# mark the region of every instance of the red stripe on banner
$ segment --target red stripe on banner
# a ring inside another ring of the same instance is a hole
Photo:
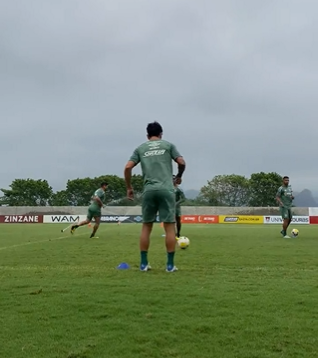
[[[181,218],[182,223],[200,223],[211,224],[215,224],[219,223],[219,216],[215,215],[182,215]]]
[[[309,223],[312,224],[318,224],[318,216],[310,216],[309,219]]]
[[[8,223],[12,224],[17,223],[43,223],[43,215],[0,215],[0,223]]]

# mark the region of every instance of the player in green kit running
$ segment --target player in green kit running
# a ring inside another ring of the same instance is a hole
[[[148,252],[153,224],[156,220],[157,212],[159,213],[159,218],[164,226],[166,242],[167,259],[166,272],[173,272],[177,270],[174,264],[175,247],[176,243],[175,232],[175,222],[176,206],[173,177],[173,161],[178,164],[178,171],[175,181],[179,185],[185,168],[185,162],[175,145],[162,139],[162,134],[163,130],[161,126],[158,122],[148,123],[147,130],[147,135],[148,141],[136,148],[125,167],[124,173],[127,190],[127,197],[131,200],[135,199],[131,183],[132,169],[140,163],[143,177],[142,215],[143,219],[143,223],[140,238],[140,254],[141,258],[140,271],[147,271],[151,268],[148,262]]]
[[[176,177],[174,174],[173,179],[175,188],[176,206],[176,238],[178,239],[180,238],[181,228],[181,203],[185,201],[185,196],[182,190],[181,190],[176,182]]]
[[[294,198],[292,189],[290,185],[289,184],[289,179],[288,175],[283,177],[283,182],[282,186],[278,189],[276,196],[276,200],[278,201],[282,218],[283,220],[283,229],[281,232],[284,238],[290,238],[287,234],[287,230],[292,220],[292,211],[291,211],[293,200]]]
[[[101,209],[104,205],[103,202],[105,199],[105,192],[107,188],[108,184],[107,182],[102,182],[100,188],[95,191],[92,197],[91,203],[88,209],[87,215],[87,219],[83,221],[78,224],[73,225],[71,228],[71,233],[73,234],[78,227],[83,226],[89,224],[92,220],[94,217],[95,221],[95,225],[94,225],[92,234],[91,234],[90,238],[99,238],[95,236],[100,224],[101,213]]]

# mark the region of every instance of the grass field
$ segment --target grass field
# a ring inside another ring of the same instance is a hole
[[[153,270],[149,272],[138,272],[139,258],[138,239],[140,224],[102,224],[99,233],[100,239],[89,240],[89,228],[80,228],[74,236],[60,233],[61,225],[2,224],[0,231],[0,358],[9,358],[211,358],[318,357],[318,228],[314,226],[298,226],[301,235],[296,239],[282,239],[279,233],[280,225],[183,225],[183,234],[190,238],[191,246],[185,251],[177,250],[176,261],[179,271],[175,273],[165,273],[166,258],[161,226],[155,226],[149,258]],[[117,265],[124,261],[131,265],[130,270],[116,270]]]

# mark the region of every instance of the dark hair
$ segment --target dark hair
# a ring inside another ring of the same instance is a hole
[[[289,179],[289,177],[288,176],[284,176],[283,179],[284,180],[285,179]]]
[[[157,137],[161,135],[163,131],[162,127],[159,123],[155,121],[156,122],[149,123],[147,126],[147,133],[149,137]]]
[[[101,184],[101,188],[103,186],[108,186],[108,183],[105,181],[104,180]]]

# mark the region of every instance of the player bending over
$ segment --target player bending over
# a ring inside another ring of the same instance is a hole
[[[181,228],[181,203],[185,201],[185,196],[182,190],[181,190],[176,182],[176,177],[174,174],[173,179],[175,188],[176,204],[176,237],[177,239],[180,238]]]
[[[101,182],[101,187],[94,192],[90,206],[88,208],[87,215],[87,219],[83,221],[78,224],[73,225],[71,228],[71,233],[73,234],[78,227],[83,226],[88,224],[92,221],[93,217],[95,221],[95,224],[93,228],[93,231],[90,237],[91,238],[99,238],[95,236],[100,224],[101,213],[101,209],[104,205],[103,202],[105,199],[105,192],[107,188],[108,184],[107,182]]]
[[[292,220],[292,211],[291,211],[293,199],[294,199],[293,192],[291,187],[289,184],[289,179],[288,175],[283,177],[283,182],[282,186],[278,189],[276,196],[276,200],[277,200],[279,205],[281,214],[283,221],[283,228],[281,232],[284,238],[290,238],[287,234],[287,230]]]
[[[181,178],[185,169],[185,162],[175,145],[162,139],[163,130],[161,126],[158,122],[148,123],[147,130],[147,135],[148,141],[142,144],[135,149],[130,159],[125,166],[124,174],[126,183],[128,199],[133,200],[134,196],[133,189],[131,185],[131,181],[132,169],[140,163],[144,181],[142,201],[142,213],[143,221],[140,239],[140,255],[141,259],[140,266],[140,271],[147,271],[151,268],[148,262],[148,253],[150,242],[150,237],[154,223],[158,212],[160,221],[164,224],[167,256],[166,272],[173,272],[177,270],[174,264],[175,247],[176,243],[175,234],[175,215],[176,207],[173,178],[173,171],[172,164],[174,160],[178,165],[178,172],[175,180],[177,184],[181,184]]]

